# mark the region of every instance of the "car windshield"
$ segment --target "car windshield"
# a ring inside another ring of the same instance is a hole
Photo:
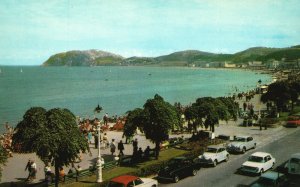
[[[246,141],[246,138],[238,137],[235,139],[235,141],[244,142]]]
[[[291,158],[290,162],[293,163],[300,164],[300,159],[296,158]]]
[[[254,156],[250,156],[248,160],[248,161],[255,162],[263,163],[264,161],[263,157]]]
[[[110,181],[107,186],[108,187],[125,187],[125,185],[123,184],[112,181]]]
[[[213,153],[217,153],[217,149],[216,148],[212,148],[208,147],[206,152]]]

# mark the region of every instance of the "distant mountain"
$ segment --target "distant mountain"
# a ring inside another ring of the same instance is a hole
[[[50,57],[47,61],[42,64],[45,66],[92,66],[111,65],[119,65],[122,60],[124,59],[122,56],[107,52],[98,50],[89,50],[83,51],[73,50],[75,51],[70,51],[56,54]]]
[[[187,51],[183,51],[172,53],[168,55],[157,57],[156,58],[160,63],[161,65],[170,66],[175,65],[180,66],[194,64],[198,65],[203,64],[208,62],[217,61],[222,59],[223,60],[226,59],[224,55],[224,59],[222,58],[223,56],[222,54],[217,54],[206,52],[199,51],[195,50],[185,50]]]
[[[300,59],[300,45],[296,45],[288,48],[274,48],[258,47],[250,48],[246,50],[232,54],[222,54],[212,53],[195,50],[189,50],[176,52],[166,55],[155,57],[136,57],[124,58],[119,55],[103,51],[94,50],[82,51],[70,51],[53,55],[47,61],[42,64],[45,66],[92,66],[115,65],[121,65],[126,66],[130,65],[137,66],[188,66],[192,65],[199,66],[203,66],[207,63],[212,63],[226,62],[238,64],[247,63],[250,61],[262,61],[264,64],[270,60],[279,60],[283,59],[290,60],[295,60]]]

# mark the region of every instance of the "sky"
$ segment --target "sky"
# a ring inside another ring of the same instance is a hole
[[[94,49],[106,51],[118,54],[124,57],[139,56],[146,56],[150,57],[164,55],[177,51],[193,49],[202,51],[220,53],[235,53],[251,47],[261,46],[268,47],[287,47],[300,44],[300,0],[51,0],[47,1],[33,0],[0,0],[0,65],[40,65],[54,54],[71,50],[85,50]]]

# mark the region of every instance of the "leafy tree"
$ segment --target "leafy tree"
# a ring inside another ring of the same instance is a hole
[[[6,162],[8,157],[7,151],[1,146],[0,147],[0,180],[1,182],[2,172],[2,164],[3,166]]]
[[[13,140],[12,144],[16,151],[23,153],[35,152],[44,162],[51,162],[55,169],[55,185],[58,186],[59,172],[59,168],[65,165],[67,166],[79,157],[79,152],[86,152],[88,149],[88,143],[82,135],[79,130],[76,123],[76,119],[73,113],[66,109],[55,108],[48,111],[40,107],[33,107],[26,112],[21,122],[19,122],[16,128],[16,132],[13,136]]]
[[[198,126],[202,125],[202,120],[201,116],[200,119],[198,113],[199,107],[197,105],[193,104],[192,105],[187,107],[184,112],[185,116],[185,118],[190,126],[191,124],[192,126],[193,131],[196,131]]]
[[[127,117],[124,126],[123,132],[126,137],[132,137],[136,133],[136,129],[139,128],[143,131],[142,127],[143,119],[143,109],[139,108],[137,108],[135,109],[127,112]]]
[[[177,112],[176,108],[169,103],[165,101],[162,97],[157,94],[156,94],[153,99],[148,99],[144,105],[144,109],[143,113],[144,117],[143,124],[143,129],[145,133],[147,139],[149,139],[155,143],[156,145],[156,158],[158,158],[159,154],[159,146],[161,142],[168,139],[168,135],[170,130],[172,130],[180,125],[180,119],[177,117],[179,116]]]
[[[263,94],[261,98],[261,101],[265,103],[269,101],[273,101],[276,105],[278,110],[286,110],[286,105],[291,98],[290,91],[290,87],[288,83],[286,82],[280,81],[282,82],[276,82],[269,85],[267,93]]]
[[[134,110],[129,112],[127,118],[124,129],[124,134],[129,135],[127,136],[133,135],[138,126],[145,134],[147,139],[149,139],[156,144],[156,158],[158,158],[159,154],[160,143],[163,141],[168,139],[168,135],[170,130],[172,130],[180,125],[180,116],[177,109],[169,103],[165,101],[162,97],[156,94],[153,99],[148,99],[144,105],[144,109],[138,109],[138,108]]]
[[[298,101],[299,96],[300,92],[300,80],[297,80],[290,83],[290,90],[292,105],[292,111],[294,108],[294,103]]]

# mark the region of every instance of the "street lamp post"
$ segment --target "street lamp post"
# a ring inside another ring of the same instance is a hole
[[[102,178],[102,162],[103,162],[101,157],[100,146],[100,133],[101,129],[100,126],[101,128],[100,123],[101,123],[99,120],[97,128],[98,134],[98,149],[97,164],[97,183],[101,183],[103,181]]]

